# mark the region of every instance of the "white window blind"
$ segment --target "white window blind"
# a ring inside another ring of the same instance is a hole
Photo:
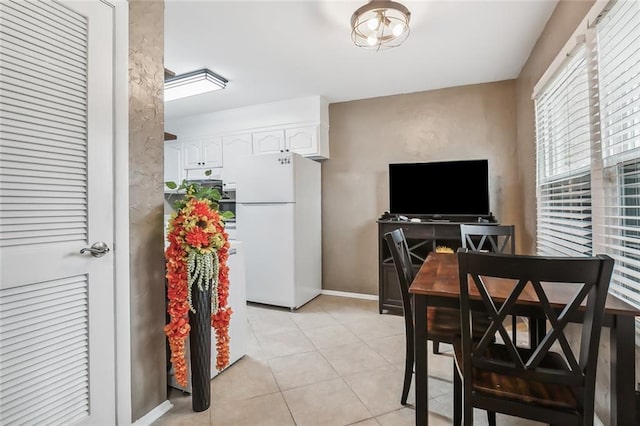
[[[591,146],[590,123],[589,82],[586,54],[586,47],[582,43],[560,68],[557,74],[538,95],[535,100],[537,160],[537,253],[543,255],[558,255],[575,256],[592,254],[591,191]]]
[[[611,291],[636,306],[640,307],[640,1],[619,1],[611,5],[610,11],[597,23],[598,78],[603,174],[604,204],[603,251],[612,256],[616,262],[611,283]]]

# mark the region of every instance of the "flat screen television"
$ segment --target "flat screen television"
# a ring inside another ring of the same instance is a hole
[[[490,214],[489,205],[489,190],[488,159],[475,160],[389,164],[390,213],[398,215],[451,216],[455,215],[484,216]]]

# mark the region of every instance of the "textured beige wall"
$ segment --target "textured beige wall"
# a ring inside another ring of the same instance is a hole
[[[573,0],[559,2],[521,72],[516,82],[517,110],[518,176],[521,198],[520,203],[523,207],[524,223],[523,232],[520,233],[523,252],[535,253],[536,211],[535,180],[535,143],[534,106],[531,96],[534,86],[568,40],[594,3],[592,0],[579,1]],[[609,333],[608,329],[603,329],[598,360],[597,396],[595,401],[596,412],[605,425],[609,424],[610,379]],[[640,348],[636,347],[636,381],[640,383]],[[579,342],[579,335],[576,331],[570,338],[573,343]]]
[[[323,289],[370,294],[378,294],[378,240],[376,219],[388,208],[388,164],[392,162],[420,162],[488,158],[490,171],[491,209],[500,222],[519,225],[521,214],[519,203],[510,201],[517,199],[516,173],[515,80],[332,104],[329,109],[331,159],[322,163]]]
[[[164,115],[163,92],[164,68],[164,1],[129,0],[129,111],[130,129],[129,133],[130,205],[130,275],[131,297],[131,367],[132,421],[138,419],[167,399],[166,356],[165,336],[163,330],[165,322],[164,260],[163,253],[163,149]]]

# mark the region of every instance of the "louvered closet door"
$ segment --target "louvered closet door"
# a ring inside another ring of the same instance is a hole
[[[88,424],[110,425],[115,423],[114,309],[113,252],[98,259],[79,251],[99,240],[113,247],[113,102],[113,8],[101,1],[63,2],[24,0],[3,0],[0,4],[0,247],[1,271],[0,294],[0,424],[50,425]]]

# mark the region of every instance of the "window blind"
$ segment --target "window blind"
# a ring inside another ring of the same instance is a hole
[[[575,256],[592,254],[591,191],[591,145],[590,122],[589,81],[587,65],[586,46],[582,43],[560,68],[556,75],[535,99],[537,171],[537,253],[543,255],[556,255]]]
[[[600,119],[603,173],[604,206],[603,242],[603,250],[614,258],[616,262],[611,283],[611,291],[636,306],[640,307],[640,2],[630,1],[619,1],[612,4],[611,9],[597,24],[598,78],[600,105],[599,111]]]

